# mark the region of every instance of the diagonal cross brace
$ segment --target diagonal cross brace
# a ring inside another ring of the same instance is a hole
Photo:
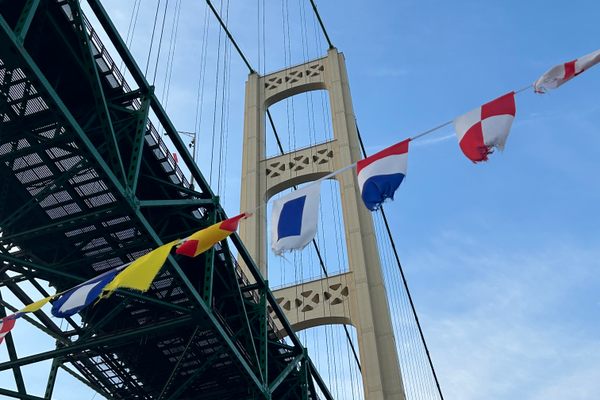
[[[73,17],[74,28],[79,40],[86,72],[91,83],[93,95],[101,127],[103,131],[108,148],[108,157],[115,173],[122,183],[127,182],[126,175],[118,142],[113,126],[112,119],[108,108],[107,99],[104,92],[97,65],[93,55],[92,44],[88,35],[78,0],[69,0],[69,3]]]

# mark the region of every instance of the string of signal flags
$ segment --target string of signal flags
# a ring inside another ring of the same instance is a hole
[[[317,231],[321,181],[356,167],[357,178],[362,200],[367,208],[372,211],[378,210],[385,201],[391,200],[406,175],[409,143],[453,123],[460,148],[466,157],[475,163],[487,161],[495,149],[503,150],[516,113],[515,95],[532,87],[535,93],[541,94],[558,87],[600,62],[600,49],[580,58],[554,66],[532,84],[522,89],[505,94],[452,120],[399,142],[377,153],[331,173],[273,202],[271,225],[271,246],[274,253],[280,255],[287,251],[300,250],[313,240]],[[148,290],[174,247],[177,254],[189,257],[195,257],[207,251],[237,230],[240,221],[253,214],[246,212],[217,223],[197,232],[186,238],[165,244],[129,263],[115,268],[65,291],[43,298],[0,320],[0,344],[8,332],[14,327],[16,319],[28,313],[37,311],[50,302],[52,306],[52,316],[64,318],[72,316],[91,304],[108,297],[118,289],[127,289],[144,292]]]

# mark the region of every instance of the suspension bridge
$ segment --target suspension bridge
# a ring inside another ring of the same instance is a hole
[[[229,1],[205,5],[200,48],[201,57],[193,132],[177,129],[167,111],[183,1],[158,3],[152,11],[152,33],[143,69],[130,51],[142,2],[135,0],[127,33],[119,32],[100,0],[26,0],[0,2],[0,244],[1,317],[50,294],[62,291],[139,257],[156,247],[226,218],[221,194],[226,191],[231,90],[241,93],[242,88],[231,87],[232,58],[237,56],[248,71],[245,96],[240,210],[254,210],[256,215],[243,224],[240,232],[194,260],[171,256],[148,292],[121,291],[72,317],[57,321],[45,308],[21,319],[56,344],[52,349],[32,353],[16,343],[14,330],[4,338],[9,360],[0,360],[0,394],[11,398],[50,399],[65,373],[89,392],[108,399],[444,399],[383,210],[372,215],[360,204],[355,180],[349,173],[329,182],[323,204],[333,204],[333,213],[321,222],[321,235],[291,260],[267,256],[265,200],[319,178],[366,155],[354,114],[343,54],[334,47],[313,1],[300,5],[306,49],[309,15],[319,44],[324,39],[326,50],[314,59],[307,50],[302,64],[292,65],[289,45],[284,52],[286,64],[275,72],[266,73],[265,42],[259,43],[259,66],[252,66],[228,25]],[[209,42],[218,44],[212,99],[207,87]],[[31,365],[47,374],[42,392],[32,391],[26,374]],[[284,40],[291,41],[290,32],[288,2],[284,2]],[[199,140],[199,134],[205,127],[213,133],[210,141]],[[205,176],[199,166],[202,157],[212,160]],[[258,21],[265,17],[265,2],[259,2]],[[305,100],[306,119],[296,107]],[[210,20],[218,33],[211,42]],[[170,28],[169,48],[161,48]],[[284,119],[287,130],[275,123]],[[163,86],[155,81],[164,74]]]

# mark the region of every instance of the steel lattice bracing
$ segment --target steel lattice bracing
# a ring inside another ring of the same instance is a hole
[[[226,216],[160,104],[98,1],[90,0],[90,6],[135,80],[134,90],[126,83],[92,27],[79,8],[78,1],[0,1],[0,205],[0,285],[26,304],[46,294],[38,280],[45,280],[59,292],[111,268],[126,263],[158,245],[185,236]],[[283,343],[266,310],[274,309],[287,332],[292,332],[274,298],[237,235],[231,238],[253,278],[251,285],[224,242],[195,260],[171,257],[148,293],[122,292],[81,312],[82,324],[69,319],[63,330],[41,311],[34,318],[22,317],[57,340],[56,349],[21,358],[9,334],[6,341],[11,360],[0,364],[0,371],[13,369],[17,392],[0,388],[0,394],[23,399],[37,399],[24,386],[20,366],[53,359],[45,397],[50,399],[57,371],[67,371],[104,396],[117,399],[184,399],[317,398],[316,384],[327,398],[331,397],[295,334],[290,336],[291,345]],[[197,181],[196,188],[187,182],[148,116],[152,110]],[[37,298],[19,287],[24,281],[33,284],[40,292]],[[12,312],[16,308],[2,300],[2,305]]]

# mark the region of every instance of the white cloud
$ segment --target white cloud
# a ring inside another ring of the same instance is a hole
[[[422,256],[417,253],[409,258],[407,265],[418,265],[425,275],[436,274],[446,278],[421,307],[425,331],[446,397],[464,400],[488,398],[499,399],[545,399],[554,398],[587,399],[600,390],[600,381],[591,378],[600,376],[600,340],[581,327],[590,328],[586,318],[595,318],[596,314],[586,315],[587,308],[598,309],[597,301],[590,302],[590,298],[584,293],[592,293],[600,281],[596,274],[600,252],[597,247],[586,247],[565,243],[547,243],[536,248],[529,248],[512,243],[512,247],[487,245],[461,232],[447,232]]]

